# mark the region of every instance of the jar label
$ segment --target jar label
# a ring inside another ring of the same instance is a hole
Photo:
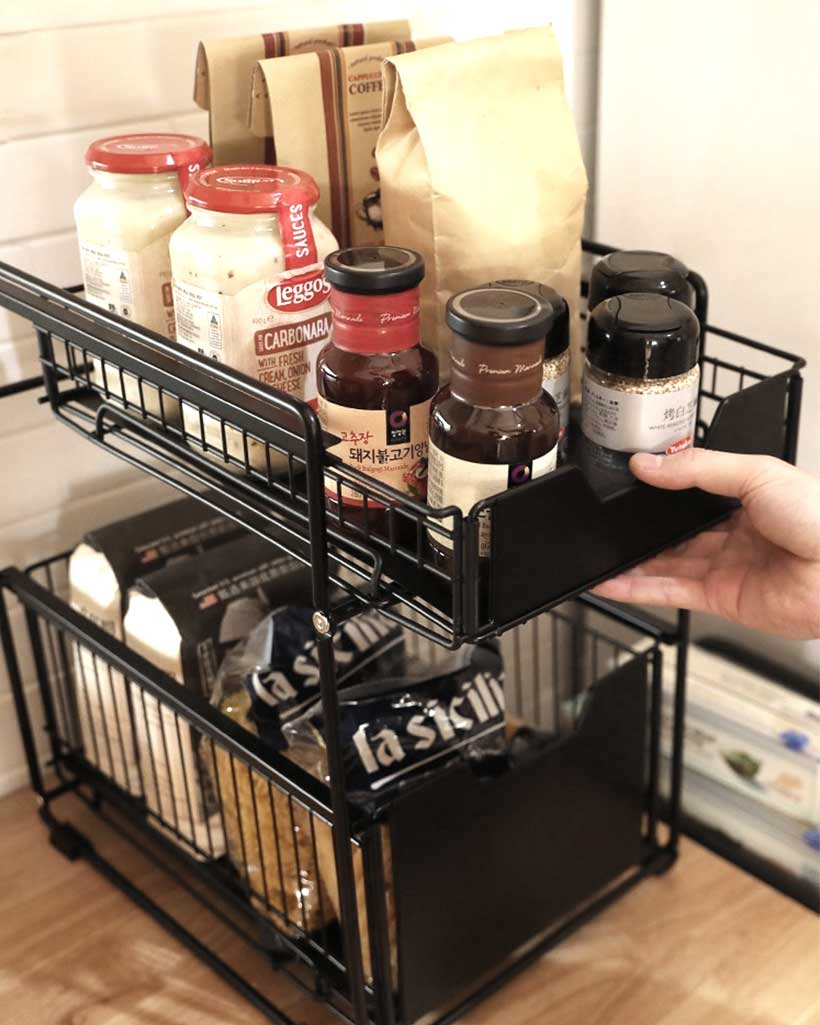
[[[585,436],[591,441],[607,448],[623,452],[645,451],[670,454],[689,447],[693,444],[699,380],[697,374],[677,388],[664,392],[641,393],[637,391],[625,391],[599,384],[588,372],[583,376],[582,429]]]
[[[394,407],[388,410],[363,410],[337,404],[319,396],[318,414],[324,430],[341,438],[341,442],[327,449],[349,466],[423,503],[427,494],[427,471],[430,400],[404,407]],[[325,474],[325,488],[328,496],[337,501],[341,497],[343,504],[358,507],[364,506],[362,488],[339,486],[336,475]],[[381,508],[385,506],[368,492],[368,508]]]
[[[570,404],[570,371],[569,369],[554,377],[543,376],[543,388],[555,401],[558,408],[560,433],[559,434],[559,441],[563,438],[569,426]]]
[[[326,290],[314,283],[324,280],[319,267],[309,276],[302,269],[250,285],[232,296],[174,280],[174,293],[179,341],[200,353],[234,368],[276,389],[316,405],[316,358],[330,337],[331,315]],[[271,305],[271,296],[282,297],[281,306]]]
[[[444,452],[430,442],[428,481],[428,505],[437,509],[455,504],[465,517],[477,502],[546,475],[557,467],[557,445],[537,459],[508,464],[486,464],[461,459]],[[479,515],[479,556],[489,556],[491,544],[491,513],[488,508]],[[430,536],[440,548],[453,549],[452,540],[431,530]],[[443,527],[451,529],[453,524],[446,519],[441,521]]]
[[[87,301],[105,310],[112,312],[171,339],[175,339],[175,328],[169,247],[170,233],[155,240],[141,250],[132,251],[81,241],[80,248],[84,288]]]

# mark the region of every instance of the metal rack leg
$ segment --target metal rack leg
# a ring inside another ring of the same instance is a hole
[[[11,631],[6,603],[5,595],[0,589],[0,638],[5,656],[7,670],[32,787],[41,798],[45,792],[33,730],[26,700],[15,646]]]
[[[318,661],[320,672],[320,689],[323,704],[333,822],[332,830],[341,916],[341,923],[347,973],[354,1019],[357,1025],[366,1025],[368,1019],[355,882],[350,835],[350,822],[345,783],[345,773],[339,733],[339,720],[331,623],[323,616],[329,631],[317,634]]]
[[[669,824],[670,832],[666,848],[671,852],[677,852],[680,831],[685,713],[687,664],[691,622],[691,614],[687,611],[681,610],[678,614],[678,636],[676,648],[676,675],[674,696],[671,771],[671,782],[669,806]]]

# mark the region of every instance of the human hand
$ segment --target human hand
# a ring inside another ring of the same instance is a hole
[[[702,449],[692,449],[667,457],[643,453],[633,456],[629,466],[637,478],[653,486],[674,490],[698,487],[711,493],[738,498],[743,506],[724,523],[596,587],[593,593],[612,600],[712,612],[748,627],[789,638],[804,639],[820,637],[820,480],[782,461],[766,456],[739,455]]]

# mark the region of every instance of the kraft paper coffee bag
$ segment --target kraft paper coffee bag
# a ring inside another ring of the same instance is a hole
[[[365,24],[348,24],[316,28],[292,29],[248,36],[213,39],[200,42],[197,55],[194,89],[194,100],[200,108],[209,111],[210,138],[214,164],[255,163],[276,163],[272,139],[256,137],[247,126],[252,74],[257,61],[332,47],[353,46],[392,40],[410,39],[410,26],[406,19]]]
[[[414,42],[388,42],[356,47],[336,48],[259,62],[254,73],[250,121],[252,130],[260,136],[272,134],[278,162],[307,171],[319,184],[320,197],[316,212],[320,220],[329,225],[340,246],[380,244],[383,240],[382,217],[375,149],[382,123],[382,64],[386,57],[435,46],[448,40],[442,37]]]
[[[557,290],[570,304],[572,344],[577,356],[579,341],[580,244],[587,180],[573,121],[565,96],[561,53],[551,28],[533,28],[391,57],[385,62],[384,125],[377,148],[386,243],[410,247],[423,253],[427,272],[421,287],[423,342],[437,353],[443,373],[447,376],[449,337],[443,314],[447,299],[456,291],[496,278],[523,278],[544,282]]]

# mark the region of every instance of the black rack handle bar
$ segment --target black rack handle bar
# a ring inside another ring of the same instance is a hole
[[[328,789],[324,784],[221,714],[203,697],[183,687],[171,677],[117,639],[55,597],[52,593],[14,566],[0,571],[0,591],[4,589],[15,595],[24,605],[60,630],[64,631],[110,666],[181,717],[202,734],[218,743],[269,782],[285,791],[331,826],[333,822]]]

